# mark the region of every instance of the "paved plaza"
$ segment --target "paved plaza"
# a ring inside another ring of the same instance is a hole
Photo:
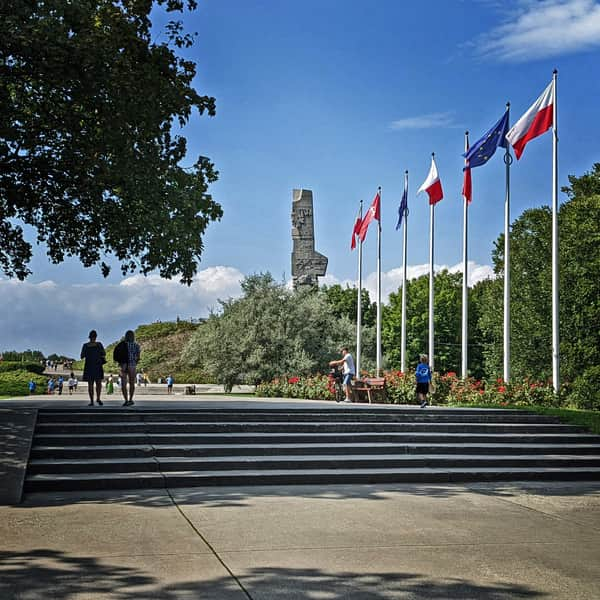
[[[600,597],[600,483],[537,483],[445,485],[408,484],[235,487],[174,489],[133,492],[71,492],[26,495],[21,504],[0,506],[0,599],[131,599],[136,598],[240,600],[308,599],[357,600],[410,599],[472,599],[497,600],[515,598],[590,600]],[[216,397],[190,400],[190,405],[240,405],[254,401]],[[140,398],[140,405],[189,402],[183,398]],[[43,398],[6,403],[12,407],[42,405],[57,400]]]

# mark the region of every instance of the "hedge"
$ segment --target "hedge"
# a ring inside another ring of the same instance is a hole
[[[35,362],[6,361],[1,361],[0,364],[0,373],[2,373],[19,370],[27,371],[32,373],[43,374],[45,368],[42,364]]]
[[[33,379],[37,386],[36,393],[41,394],[46,393],[47,382],[47,378],[41,375],[36,374],[23,370],[10,370],[12,371],[0,372],[0,395],[7,396],[25,396],[29,394],[28,383]]]

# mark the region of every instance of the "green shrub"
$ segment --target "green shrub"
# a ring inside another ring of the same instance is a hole
[[[572,389],[568,399],[570,404],[574,407],[581,409],[585,409],[600,410],[600,366],[593,366],[587,368],[584,372],[575,379],[572,385]]]
[[[0,373],[10,372],[11,371],[20,370],[27,371],[33,373],[42,374],[44,371],[44,365],[34,362],[6,361],[2,361],[0,364]]]
[[[43,376],[23,370],[12,370],[10,371],[0,372],[0,395],[11,396],[25,396],[29,394],[28,385],[31,378],[36,383],[37,387],[36,393],[45,393],[47,384],[47,378]]]

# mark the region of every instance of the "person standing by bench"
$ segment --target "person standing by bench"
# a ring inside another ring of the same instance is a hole
[[[417,397],[420,403],[420,407],[424,408],[428,405],[427,398],[429,391],[429,387],[432,377],[431,369],[428,363],[428,356],[424,354],[420,354],[420,361],[416,368],[415,377],[416,375],[416,389]]]
[[[343,386],[345,394],[345,398],[344,402],[348,403],[352,403],[351,394],[351,382],[355,375],[355,367],[353,358],[346,347],[341,348],[342,358],[339,360],[334,360],[329,363],[329,366],[334,367],[343,365]]]

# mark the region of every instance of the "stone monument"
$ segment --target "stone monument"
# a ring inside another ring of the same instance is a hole
[[[293,242],[292,259],[292,273],[294,290],[305,286],[313,287],[318,285],[317,277],[325,275],[328,262],[327,257],[315,251],[312,190],[300,189],[294,189],[293,194],[291,220],[292,218],[292,238]]]

